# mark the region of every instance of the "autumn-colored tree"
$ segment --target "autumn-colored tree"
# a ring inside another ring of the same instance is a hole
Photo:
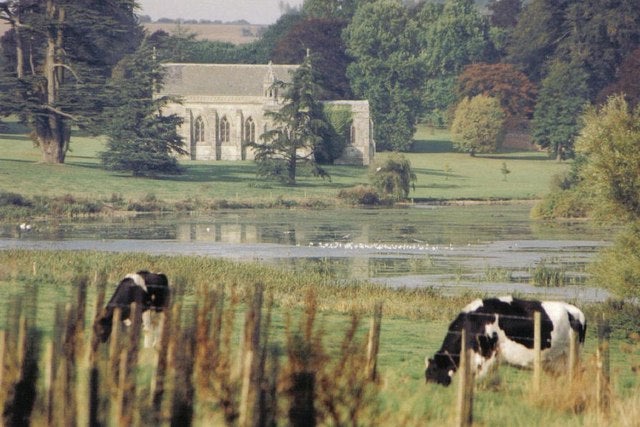
[[[632,108],[640,104],[640,81],[637,76],[638,70],[640,70],[640,48],[636,48],[627,55],[620,67],[618,71],[616,81],[604,88],[598,96],[598,104],[603,104],[612,95],[621,93]]]
[[[477,63],[467,66],[458,78],[457,85],[457,92],[460,98],[471,97],[478,95],[485,95],[499,99],[501,105],[508,117],[531,118],[534,109],[536,94],[536,87],[523,73],[515,69],[513,65],[504,63],[492,64]]]
[[[465,98],[458,104],[451,127],[451,137],[454,145],[459,151],[466,152],[473,156],[477,153],[484,153],[496,151],[501,141],[503,134],[505,115],[497,99],[486,95],[478,95],[472,98]]]

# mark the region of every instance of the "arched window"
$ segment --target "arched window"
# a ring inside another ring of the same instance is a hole
[[[198,142],[204,142],[205,140],[205,127],[203,119],[199,116],[195,121],[194,128],[195,140],[196,144]]]
[[[348,143],[352,145],[356,142],[356,129],[355,125],[352,124],[350,128],[350,134]]]
[[[250,143],[254,143],[256,142],[255,137],[255,124],[252,118],[250,116],[245,122],[245,142]]]
[[[230,140],[230,124],[226,117],[223,117],[220,122],[220,141],[223,142],[229,142]]]

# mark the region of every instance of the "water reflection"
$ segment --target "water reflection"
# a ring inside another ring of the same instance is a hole
[[[530,204],[451,206],[446,207],[420,206],[398,209],[278,210],[235,210],[215,212],[209,215],[120,217],[51,222],[33,222],[31,231],[24,232],[15,224],[0,225],[0,248],[15,247],[42,247],[52,249],[89,249],[115,251],[139,251],[169,254],[180,253],[257,260],[273,263],[302,272],[312,270],[328,272],[338,279],[348,278],[377,280],[395,286],[459,286],[470,283],[481,286],[495,279],[485,279],[487,269],[505,269],[507,277],[526,277],[530,269],[542,263],[566,269],[569,274],[584,275],[584,267],[600,247],[606,244],[612,231],[595,228],[584,222],[558,224],[533,221],[529,218]]]

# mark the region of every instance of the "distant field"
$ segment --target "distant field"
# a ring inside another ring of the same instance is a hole
[[[207,40],[227,42],[235,44],[240,44],[249,43],[258,39],[257,35],[264,26],[260,25],[213,24],[182,24],[179,26],[174,23],[146,23],[142,25],[151,33],[162,30],[170,34],[176,32],[178,28],[189,33],[195,33],[198,40]]]
[[[178,28],[178,25],[173,23],[144,23],[144,27],[151,33],[159,30],[163,30],[171,34],[175,32],[179,28],[188,33],[195,33],[198,40],[209,40],[227,42],[235,44],[240,44],[249,43],[258,39],[258,35],[260,31],[265,26],[259,25],[214,24],[181,24]],[[10,29],[10,25],[4,21],[0,21],[0,36]]]

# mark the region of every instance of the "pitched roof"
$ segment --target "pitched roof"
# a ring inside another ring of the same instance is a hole
[[[164,80],[163,94],[182,96],[198,95],[211,96],[263,96],[265,83],[269,84],[273,82],[273,79],[288,82],[292,81],[290,71],[294,71],[299,65],[249,64],[190,64],[170,63],[162,65],[167,71]]]

